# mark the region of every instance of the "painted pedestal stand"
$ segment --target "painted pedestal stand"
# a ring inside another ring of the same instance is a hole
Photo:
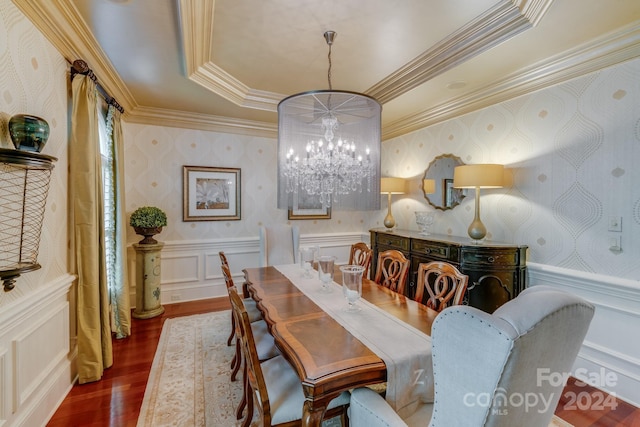
[[[136,306],[132,314],[133,318],[146,319],[160,315],[164,312],[164,308],[161,304],[161,291],[160,287],[161,271],[161,262],[160,252],[165,244],[159,242],[154,244],[133,244],[136,254]]]

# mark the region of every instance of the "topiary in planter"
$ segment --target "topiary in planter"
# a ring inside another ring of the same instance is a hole
[[[160,208],[145,206],[137,209],[131,214],[129,223],[134,229],[137,234],[144,236],[144,238],[138,244],[156,244],[157,242],[152,236],[159,233],[162,231],[162,227],[167,225],[167,216]]]

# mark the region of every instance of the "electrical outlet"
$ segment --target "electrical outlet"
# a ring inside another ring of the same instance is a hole
[[[621,238],[620,235],[610,235],[608,239],[609,246],[609,250],[612,252],[617,253],[622,252],[621,242]]]
[[[181,300],[181,296],[178,294],[172,294],[170,298],[172,302],[173,301],[179,301]]]

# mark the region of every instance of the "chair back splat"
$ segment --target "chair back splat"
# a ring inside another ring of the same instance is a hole
[[[405,257],[403,253],[397,250],[388,250],[379,253],[377,263],[376,272],[374,280],[377,284],[388,288],[398,293],[403,294],[408,275],[410,261]]]
[[[445,308],[452,305],[461,305],[463,302],[468,282],[468,276],[463,274],[454,266],[448,263],[438,262],[423,263],[419,264],[418,271],[417,287],[414,299],[439,312]]]
[[[358,242],[351,246],[349,261],[349,265],[357,265],[365,267],[363,277],[369,278],[369,271],[371,263],[373,250],[366,245],[366,244],[362,242]]]

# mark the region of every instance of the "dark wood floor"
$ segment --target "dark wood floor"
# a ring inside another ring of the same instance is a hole
[[[114,340],[114,365],[106,370],[102,380],[98,382],[74,386],[70,392],[47,425],[51,427],[86,426],[134,427],[136,424],[148,377],[164,320],[168,318],[229,309],[228,297],[214,299],[166,305],[164,314],[155,318],[142,320],[132,319],[132,336],[122,340]],[[640,409],[616,399],[606,401],[599,390],[589,387],[580,387],[571,378],[555,413],[576,427],[596,426],[601,427],[615,427],[619,426],[640,427]],[[602,402],[603,410],[577,410],[589,402],[595,403],[587,406],[594,407],[596,402]],[[581,401],[572,401],[570,396],[580,396]],[[617,408],[611,409],[614,403]]]

